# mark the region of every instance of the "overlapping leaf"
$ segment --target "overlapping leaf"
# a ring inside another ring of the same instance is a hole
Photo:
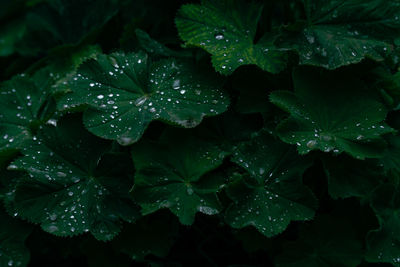
[[[367,237],[367,242],[368,250],[366,255],[366,259],[371,262],[384,262],[391,263],[396,266],[400,266],[400,198],[399,189],[391,185],[383,185],[375,191],[371,205],[377,216],[380,224],[380,228],[370,232]]]
[[[19,149],[23,147],[26,142],[31,139],[40,126],[46,123],[53,123],[52,116],[55,110],[53,100],[51,96],[56,87],[65,82],[66,77],[73,74],[82,61],[95,55],[100,52],[98,46],[85,46],[78,49],[72,49],[69,51],[64,51],[61,54],[69,56],[68,60],[63,60],[59,59],[53,60],[48,59],[51,63],[45,67],[40,69],[30,76],[24,74],[16,76],[0,85],[0,104],[3,108],[0,111],[0,131],[1,135],[0,142],[0,150],[9,149]],[[56,89],[61,91],[61,88]]]
[[[135,165],[136,170],[135,177],[135,185],[133,193],[136,200],[141,205],[143,214],[149,214],[163,208],[168,208],[179,217],[180,222],[187,225],[192,224],[196,213],[199,212],[210,215],[217,214],[221,209],[216,193],[219,189],[215,177],[205,175],[210,171],[216,168],[221,164],[225,154],[222,150],[215,145],[193,138],[185,136],[179,136],[172,140],[168,139],[160,143],[155,143],[144,141],[134,145],[132,151],[132,155]]]
[[[35,130],[40,125],[44,123],[46,118],[41,117],[43,114],[41,109],[47,100],[49,93],[48,88],[39,88],[32,79],[21,75],[14,78],[0,85],[0,103],[1,107],[0,114],[0,130],[1,134],[0,141],[0,150],[11,148],[19,149],[23,147],[27,140],[32,139],[32,130]]]
[[[24,223],[16,219],[14,219],[9,216],[1,209],[0,212],[0,266],[16,266],[18,267],[27,266],[30,258],[30,254],[28,249],[26,248],[25,243],[26,238],[28,237],[32,229],[32,226]]]
[[[216,115],[226,110],[229,103],[229,99],[226,93],[219,88],[220,84],[214,76],[200,71],[190,64],[172,59],[167,59],[152,63],[145,53],[139,53],[126,54],[116,53],[109,55],[99,55],[97,59],[86,62],[79,68],[77,76],[72,79],[71,84],[72,92],[61,104],[63,108],[81,104],[87,104],[91,107],[84,113],[84,122],[89,131],[103,138],[116,140],[122,145],[128,145],[137,141],[152,120],[159,119],[185,127],[193,127],[199,124],[204,116]]]
[[[308,1],[304,1],[304,9],[306,13],[306,20],[288,28],[281,37],[279,46],[287,48],[292,48],[298,51],[300,59],[300,64],[320,66],[330,69],[335,69],[342,66],[359,62],[366,57],[376,60],[382,60],[393,48],[394,39],[398,36],[398,32],[400,28],[400,5],[398,1],[394,0],[351,0],[347,1],[341,0],[312,0]]]
[[[67,118],[59,121],[57,127],[47,126],[39,132],[37,139],[23,150],[24,156],[13,162],[9,169],[26,170],[30,177],[19,182],[14,199],[14,206],[20,216],[41,225],[42,229],[50,233],[61,236],[71,236],[90,231],[98,240],[109,240],[119,232],[121,227],[121,220],[132,221],[137,217],[136,207],[127,193],[132,183],[125,172],[129,171],[129,163],[124,160],[129,158],[116,155],[109,157],[103,156],[109,146],[108,142],[94,137],[84,130],[79,119]]]
[[[228,188],[228,195],[233,199],[234,203],[229,206],[226,212],[226,220],[232,227],[237,228],[248,226],[252,226],[265,235],[269,237],[277,234],[285,230],[289,223],[294,220],[308,220],[313,218],[315,211],[316,201],[311,191],[306,186],[302,185],[301,176],[310,163],[297,155],[296,150],[285,144],[266,133],[254,138],[251,142],[241,145],[234,154],[233,161],[247,170],[250,176],[236,182]]]
[[[262,69],[273,73],[277,73],[284,69],[286,65],[286,54],[275,49],[267,34],[262,39],[255,43],[255,37],[257,29],[257,25],[261,15],[262,10],[262,6],[255,2],[247,3],[241,0],[227,0],[217,1],[203,0],[201,5],[191,4],[183,5],[179,11],[175,20],[180,36],[187,44],[199,47],[204,49],[212,55],[212,61],[214,66],[217,71],[223,74],[230,74],[237,68],[242,65],[254,64],[258,66]]]
[[[307,69],[301,68],[295,70],[293,75],[295,91],[275,91],[271,93],[270,100],[279,107],[290,113],[290,117],[279,124],[277,129],[282,140],[290,144],[296,144],[299,152],[304,154],[317,149],[327,152],[332,151],[336,153],[346,152],[357,158],[376,157],[381,156],[385,143],[381,135],[394,131],[384,121],[387,111],[376,92],[367,89],[364,84],[348,75],[323,72],[317,73],[315,69]]]

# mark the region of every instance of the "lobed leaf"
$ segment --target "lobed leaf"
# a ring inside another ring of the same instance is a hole
[[[135,142],[140,138],[150,122],[157,119],[173,123],[188,128],[194,127],[200,123],[204,116],[211,116],[219,114],[226,110],[229,103],[229,99],[226,93],[220,89],[218,80],[214,77],[198,71],[191,64],[173,59],[167,59],[152,63],[145,53],[140,52],[128,54],[114,53],[110,55],[99,55],[96,60],[90,60],[81,65],[76,76],[71,80],[71,86],[73,93],[68,95],[59,105],[63,108],[69,108],[77,105],[88,104],[89,108],[84,114],[83,118],[85,125],[89,131],[103,138],[116,140],[122,145],[129,145]]]
[[[209,181],[215,177],[211,176],[208,177],[204,175],[221,165],[226,153],[221,150],[218,146],[187,136],[179,136],[174,139],[169,139],[159,143],[153,143],[148,141],[144,141],[134,145],[132,149],[132,155],[136,170],[135,177],[135,186],[133,192],[135,199],[141,206],[143,215],[152,213],[163,208],[167,208],[177,216],[182,224],[189,225],[193,223],[195,215],[198,212],[210,215],[216,214],[220,212],[221,206],[216,195],[219,188]]]
[[[90,231],[98,240],[110,240],[121,230],[121,220],[130,222],[135,220],[137,213],[136,207],[128,193],[131,182],[125,171],[129,164],[116,155],[106,160],[105,154],[109,148],[109,143],[94,137],[84,130],[79,120],[69,118],[65,118],[57,123],[57,127],[51,126],[45,126],[32,143],[23,150],[24,157],[15,160],[8,169],[26,171],[30,177],[20,181],[16,189],[13,206],[20,216],[34,223],[40,224],[43,230],[58,236],[73,236]]]
[[[329,69],[335,69],[346,65],[358,63],[365,58],[370,58],[374,60],[381,61],[394,49],[394,41],[398,34],[400,27],[400,3],[396,0],[351,0],[347,1],[341,0],[310,0],[308,1],[303,1],[306,14],[306,20],[296,26],[289,27],[283,33],[277,45],[282,48],[291,48],[298,52],[300,59],[300,64],[319,66]]]
[[[234,183],[227,189],[228,196],[234,201],[228,208],[226,212],[226,220],[233,228],[240,228],[248,226],[253,226],[260,232],[268,237],[276,235],[284,231],[291,221],[296,220],[309,220],[313,218],[315,212],[316,200],[312,193],[306,186],[302,185],[301,176],[304,171],[310,164],[308,161],[298,156],[293,148],[283,143],[266,133],[263,133],[253,139],[251,142],[245,143],[238,147],[233,156],[232,161],[246,169],[250,176]]]
[[[202,48],[212,55],[212,61],[213,65],[217,71],[225,75],[231,74],[238,66],[253,64],[268,72],[277,73],[283,70],[286,65],[286,53],[277,50],[269,39],[269,35],[265,35],[260,41],[255,42],[255,37],[257,29],[257,25],[261,15],[262,10],[262,6],[255,2],[247,3],[241,0],[228,0],[218,1],[202,0],[201,5],[193,4],[189,4],[183,5],[179,11],[175,20],[180,37],[185,41],[187,45],[191,45]]]
[[[40,87],[30,78],[21,75],[12,78],[12,79],[0,85],[0,104],[2,107],[0,111],[0,130],[1,134],[0,143],[0,150],[9,149],[22,149],[28,140],[32,139],[32,135],[38,127],[46,122],[46,118],[43,118],[42,109],[49,97],[49,87]]]
[[[347,75],[342,75],[325,72],[316,73],[316,70],[299,68],[293,72],[295,91],[275,91],[270,94],[270,101],[291,115],[279,124],[277,130],[280,137],[285,143],[296,144],[300,154],[305,154],[313,150],[318,150],[337,153],[346,152],[359,159],[380,157],[386,144],[381,135],[395,131],[384,122],[387,112],[385,106],[381,103],[378,95],[373,91],[368,89],[362,82]]]

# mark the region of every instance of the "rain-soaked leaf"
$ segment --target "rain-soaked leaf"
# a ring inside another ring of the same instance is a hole
[[[47,87],[39,87],[32,79],[22,75],[13,78],[0,85],[0,136],[0,150],[9,149],[18,149],[23,148],[27,141],[31,139],[32,135],[39,126],[46,122],[42,116],[42,108],[49,96],[49,91]]]
[[[367,246],[366,259],[370,262],[384,262],[391,263],[395,266],[400,266],[400,197],[399,188],[386,184],[378,188],[375,192],[371,202],[371,206],[376,214],[378,218],[380,226],[378,229],[369,232],[367,236]]]
[[[0,267],[25,266],[91,266],[95,267],[162,266],[287,266],[311,267],[400,266],[400,135],[400,0],[122,0],[0,0],[0,243]]]
[[[3,209],[0,209],[0,266],[9,267],[15,266],[18,267],[22,267],[27,266],[30,258],[30,254],[28,249],[26,248],[25,243],[26,238],[28,237],[32,229],[31,225],[24,223],[16,219],[12,218],[3,211]]]
[[[291,48],[298,51],[300,59],[300,64],[319,66],[329,69],[335,69],[342,66],[357,63],[367,57],[376,60],[382,61],[387,54],[393,49],[394,40],[398,35],[400,28],[400,3],[396,0],[311,0],[307,1],[303,1],[306,15],[306,19],[301,22],[297,22],[297,28],[293,26],[287,28],[283,33],[280,39],[278,46],[284,48]]]
[[[84,129],[80,120],[73,117],[63,119],[57,123],[57,127],[45,125],[33,142],[22,151],[24,156],[14,161],[8,168],[12,170],[25,170],[30,177],[19,182],[14,197],[14,206],[20,216],[32,222],[40,224],[43,230],[58,236],[72,236],[88,232],[92,233],[98,240],[110,240],[121,230],[121,220],[132,222],[138,215],[137,209],[129,195],[129,190],[132,185],[132,179],[125,173],[130,171],[129,164],[129,157],[116,155],[108,158],[106,153],[109,148],[109,142],[96,138]]]
[[[224,152],[214,144],[205,142],[189,136],[178,136],[173,139],[164,140],[159,143],[155,143],[147,141],[143,141],[134,145],[132,149],[132,155],[136,170],[135,177],[135,186],[133,192],[134,198],[141,205],[143,215],[152,213],[163,208],[167,208],[177,216],[182,224],[189,225],[193,223],[196,213],[199,212],[210,215],[216,214],[220,212],[221,206],[216,194],[220,187],[215,186],[216,176],[206,174],[221,165],[226,153]]]
[[[212,61],[213,65],[218,72],[226,75],[230,74],[238,67],[244,65],[254,64],[269,72],[277,73],[283,70],[286,66],[286,53],[276,50],[269,38],[268,34],[264,35],[259,41],[255,42],[255,38],[257,27],[262,11],[262,6],[255,2],[246,2],[242,0],[225,0],[217,1],[203,0],[201,5],[193,4],[183,5],[179,11],[175,20],[180,37],[186,42],[186,44],[202,48],[212,55]]]
[[[157,119],[179,125],[188,128],[194,127],[200,123],[204,116],[211,116],[224,112],[229,104],[229,99],[226,93],[220,88],[221,84],[215,76],[197,69],[191,64],[173,59],[167,59],[156,62],[152,62],[144,52],[130,54],[114,53],[110,55],[99,55],[97,60],[90,60],[81,65],[76,76],[71,80],[70,85],[73,93],[66,96],[65,100],[60,103],[62,109],[82,104],[88,104],[89,108],[84,114],[84,122],[89,131],[103,138],[116,140],[122,145],[129,145],[135,142],[140,138],[150,122]]]
[[[352,78],[350,74],[342,74],[327,72],[321,72],[311,68],[299,68],[294,71],[293,76],[295,91],[275,91],[271,93],[270,100],[276,105],[289,113],[290,117],[281,122],[277,128],[280,137],[285,143],[296,144],[300,154],[305,154],[313,150],[318,150],[337,153],[346,152],[355,157],[361,159],[368,157],[378,157],[382,154],[385,143],[381,135],[394,131],[384,121],[387,111],[376,92],[368,89],[361,81]]]
[[[294,148],[276,139],[267,133],[262,133],[250,142],[242,144],[234,153],[233,161],[245,169],[246,169],[249,175],[244,175],[243,179],[231,184],[227,191],[230,198],[234,201],[228,208],[226,212],[226,220],[233,228],[240,228],[248,226],[252,226],[266,236],[270,237],[278,234],[285,230],[289,223],[294,220],[309,220],[313,218],[316,206],[316,200],[311,191],[306,186],[302,185],[301,176],[304,171],[310,164],[308,160],[299,156]]]

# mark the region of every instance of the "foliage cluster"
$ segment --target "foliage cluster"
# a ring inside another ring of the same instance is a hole
[[[0,266],[300,266],[400,266],[400,0],[212,0],[191,1],[101,0],[5,0],[0,2],[0,202]]]

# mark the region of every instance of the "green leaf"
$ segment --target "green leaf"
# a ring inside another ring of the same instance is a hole
[[[32,136],[32,132],[35,132],[39,126],[46,122],[45,118],[42,117],[41,109],[47,100],[49,95],[49,91],[47,87],[39,88],[33,80],[27,77],[21,75],[15,77],[8,81],[3,83],[0,87],[0,106],[2,107],[0,110],[0,130],[1,134],[0,141],[0,150],[9,149],[21,149]]]
[[[300,64],[319,66],[329,69],[335,69],[347,65],[357,63],[365,58],[369,58],[380,61],[393,50],[393,42],[396,37],[400,28],[400,7],[398,1],[394,0],[389,1],[383,0],[350,0],[346,1],[340,0],[310,0],[304,1],[304,8],[306,12],[306,21],[296,23],[302,25],[299,29],[294,29],[290,26],[283,33],[280,39],[278,46],[284,48],[291,48],[298,51],[300,59]]]
[[[115,53],[110,55],[99,55],[97,60],[90,60],[81,65],[76,76],[72,79],[71,84],[73,94],[67,95],[65,101],[59,104],[65,109],[75,105],[87,104],[91,107],[84,113],[84,122],[89,131],[103,138],[116,140],[122,145],[129,145],[135,142],[140,138],[150,122],[157,119],[173,123],[188,128],[198,125],[205,116],[216,115],[225,111],[230,102],[226,93],[219,88],[220,84],[214,76],[197,70],[191,64],[173,59],[167,59],[152,63],[147,55],[141,52],[128,54]]]
[[[133,224],[126,225],[120,235],[113,240],[112,244],[115,249],[129,255],[132,259],[142,261],[144,260],[145,256],[152,254],[158,257],[166,257],[176,238],[177,238],[178,228],[178,224],[176,218],[167,213],[155,213],[154,215],[143,217]]]
[[[371,202],[371,206],[378,218],[380,226],[378,229],[369,232],[367,236],[367,248],[366,259],[370,262],[384,262],[391,263],[396,266],[400,266],[400,198],[399,189],[391,185],[386,184],[378,188],[375,193]]]
[[[57,0],[55,1],[47,1],[38,5],[26,15],[26,22],[27,28],[24,35],[17,44],[17,50],[24,55],[36,55],[40,52],[48,50],[60,45],[78,45],[87,35],[92,33],[100,28],[110,20],[118,11],[117,0],[101,0],[97,1],[83,0]]]
[[[58,122],[57,127],[45,126],[39,133],[37,139],[23,150],[24,157],[15,160],[8,169],[24,170],[29,173],[30,178],[20,181],[15,193],[14,206],[20,216],[32,222],[40,224],[43,230],[58,236],[73,236],[90,231],[98,240],[110,240],[121,230],[121,220],[132,222],[137,216],[137,209],[129,195],[128,189],[132,186],[132,182],[125,172],[129,172],[129,161],[123,160],[130,158],[116,155],[109,157],[105,154],[109,148],[109,143],[94,137],[85,130],[77,118],[65,118]]]
[[[180,37],[186,42],[186,44],[202,48],[212,55],[212,61],[213,65],[218,72],[226,75],[230,74],[238,67],[244,65],[254,64],[269,72],[277,73],[283,70],[286,66],[286,53],[276,50],[266,34],[259,42],[255,43],[255,37],[257,29],[257,25],[261,15],[262,7],[260,4],[253,2],[247,3],[241,0],[227,0],[217,1],[203,0],[201,5],[191,4],[183,5],[179,11],[175,20]]]
[[[383,182],[382,175],[382,168],[377,166],[376,162],[372,160],[366,160],[362,161],[356,160],[348,156],[341,156],[337,157],[326,157],[323,161],[328,180],[328,188],[330,196],[336,199],[341,198],[358,197],[362,199],[368,199],[376,187]]]
[[[269,238],[284,231],[290,222],[294,220],[309,220],[313,218],[316,206],[316,200],[311,191],[306,186],[302,185],[301,176],[304,171],[310,164],[307,160],[297,155],[295,149],[283,143],[266,133],[263,133],[256,137],[250,142],[242,144],[234,153],[232,161],[245,168],[251,177],[245,175],[243,179],[231,184],[227,191],[228,195],[234,202],[228,208],[226,212],[226,220],[233,228],[240,228],[248,226],[252,226]]]
[[[270,101],[289,113],[290,117],[280,123],[277,130],[281,139],[285,142],[291,144],[296,144],[300,154],[305,154],[313,150],[318,150],[337,153],[346,152],[355,157],[361,159],[368,157],[378,157],[382,154],[385,143],[381,135],[395,131],[384,123],[387,111],[383,104],[379,101],[379,97],[376,92],[367,89],[361,81],[351,78],[350,74],[340,74],[328,72],[318,72],[314,69],[298,68],[293,73],[295,91],[275,91],[270,94]]]
[[[358,240],[354,229],[349,221],[335,216],[328,216],[324,215],[319,217],[311,224],[302,225],[298,240],[285,243],[283,252],[277,256],[275,260],[277,267],[329,267],[334,266],[347,267],[358,266],[361,262],[363,256],[362,243]]]
[[[220,189],[208,181],[214,176],[203,176],[220,165],[221,165],[226,153],[215,145],[184,135],[186,136],[177,136],[173,139],[167,139],[159,143],[144,141],[134,145],[132,149],[132,155],[136,170],[135,179],[135,185],[133,193],[135,199],[141,206],[143,215],[152,213],[163,208],[168,208],[177,216],[182,224],[189,225],[193,223],[195,215],[198,212],[210,215],[218,214],[221,208],[219,201],[215,193]]]
[[[31,226],[9,216],[1,209],[0,212],[0,266],[27,266],[30,258],[30,254],[28,250],[25,245],[25,241],[31,232],[32,228]]]

